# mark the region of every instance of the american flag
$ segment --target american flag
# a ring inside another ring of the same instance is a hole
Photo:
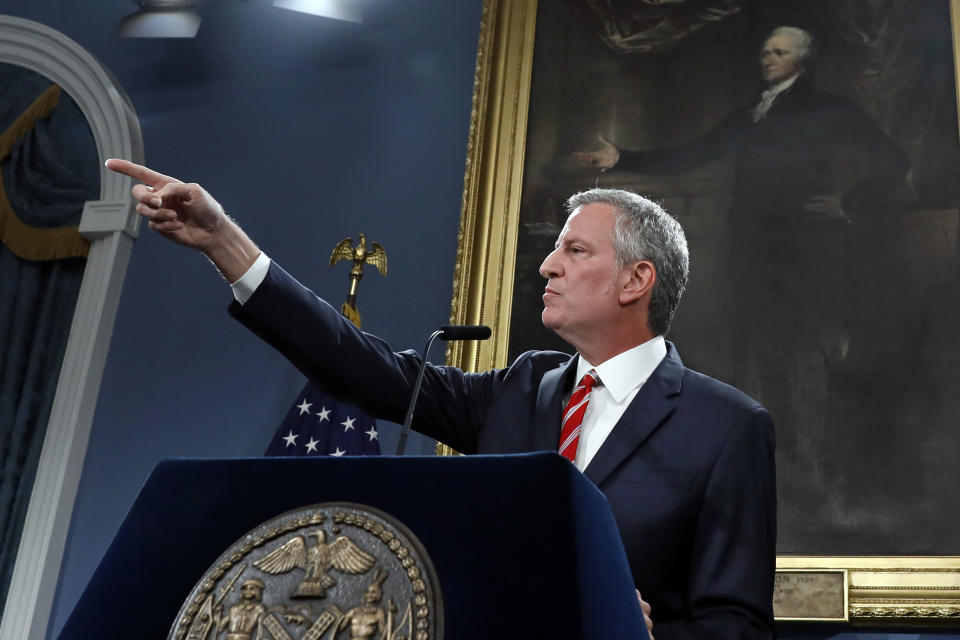
[[[308,381],[290,409],[267,448],[265,456],[307,456],[380,455],[379,437],[375,420],[356,407],[336,400]]]

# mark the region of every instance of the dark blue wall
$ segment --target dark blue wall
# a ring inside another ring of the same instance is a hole
[[[1,0],[0,12],[35,20],[64,32],[105,62],[129,94],[140,117],[148,163],[159,170],[208,187],[268,253],[320,294],[339,302],[347,289],[346,268],[331,270],[325,265],[334,243],[361,230],[386,246],[390,262],[389,279],[370,273],[362,283],[360,303],[366,329],[385,337],[396,347],[420,349],[427,331],[448,318],[481,0],[366,0],[367,18],[360,26],[274,9],[268,0],[207,0],[198,38],[184,41],[125,40],[114,37],[115,24],[135,6],[122,0]],[[106,368],[55,605],[52,633],[58,632],[106,548],[140,486],[156,462],[169,456],[258,456],[304,380],[298,372],[224,314],[230,291],[204,259],[157,238],[144,227],[129,267]],[[787,638],[921,638],[930,634],[849,631],[814,627],[783,630]],[[433,444],[421,438],[410,446],[413,453],[431,453]],[[387,451],[396,433],[384,427]]]
[[[72,37],[109,67],[129,95],[141,119],[147,162],[163,172],[205,185],[271,256],[319,293],[339,304],[347,292],[347,268],[330,269],[326,264],[337,241],[361,231],[385,246],[389,259],[389,278],[371,272],[362,282],[359,299],[365,327],[403,348],[421,348],[430,329],[448,320],[481,0],[366,0],[366,21],[359,26],[273,8],[268,0],[210,0],[204,4],[204,21],[195,40],[125,40],[114,37],[115,25],[136,7],[129,1],[2,0],[0,12],[39,21]],[[127,273],[61,576],[52,629],[58,632],[123,518],[138,489],[157,461],[169,456],[259,456],[304,380],[294,368],[225,315],[230,289],[203,258],[164,241],[143,227]],[[433,443],[420,437],[407,446],[411,453],[432,453]],[[391,451],[396,441],[393,427],[384,426],[384,449]]]

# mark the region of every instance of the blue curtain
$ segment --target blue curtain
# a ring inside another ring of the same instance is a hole
[[[84,201],[99,198],[99,161],[92,133],[77,105],[64,93],[57,94],[49,79],[17,66],[0,64],[0,136],[9,132],[7,149],[0,149],[0,197],[2,241],[0,245],[0,603],[6,598],[68,336],[85,264],[85,253],[64,258],[61,250],[51,251],[59,257],[23,258],[25,245],[31,254],[52,253],[42,245],[52,239],[62,245],[65,237],[73,247],[85,245],[76,232]],[[49,96],[50,112],[25,123],[24,116],[43,94]]]

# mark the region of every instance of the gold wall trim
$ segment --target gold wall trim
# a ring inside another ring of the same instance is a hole
[[[958,34],[960,34],[960,0],[949,0],[950,9],[951,31],[953,43],[953,53],[955,77],[955,87],[958,100],[958,130],[960,130],[960,67],[958,67],[958,55],[960,55],[960,43],[958,43]]]
[[[451,342],[447,352],[447,362],[468,371],[479,371],[505,365],[507,355],[516,249],[536,15],[536,1],[484,0],[470,127],[450,320],[452,324],[485,324],[492,328],[492,338],[486,341]]]

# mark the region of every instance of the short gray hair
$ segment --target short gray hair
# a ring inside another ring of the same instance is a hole
[[[773,30],[764,41],[764,44],[772,38],[776,36],[785,35],[791,38],[798,47],[801,61],[805,63],[811,60],[816,56],[816,43],[814,37],[808,32],[800,28],[791,26],[780,26]]]
[[[617,265],[621,268],[633,263],[645,260],[651,262],[657,275],[649,306],[649,329],[655,335],[666,335],[685,288],[689,272],[689,256],[687,243],[682,226],[660,206],[652,201],[630,191],[597,188],[575,194],[566,201],[568,213],[572,213],[579,208],[592,203],[604,203],[613,207],[616,217],[613,242]]]

